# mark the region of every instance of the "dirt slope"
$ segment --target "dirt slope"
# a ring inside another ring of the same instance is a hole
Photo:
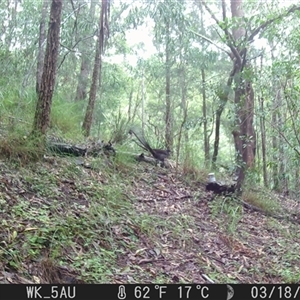
[[[85,168],[74,158],[62,158],[52,157],[33,165],[20,167],[11,163],[1,162],[0,181],[0,282],[25,283],[175,283],[183,282],[196,283],[261,283],[300,282],[300,225],[284,219],[280,220],[247,208],[229,197],[222,196],[212,199],[212,195],[204,191],[205,182],[190,179],[185,175],[143,163],[138,164],[130,162],[97,160],[92,161],[89,168]],[[282,213],[294,214],[296,220],[300,214],[300,202],[273,196],[263,200],[276,203]]]

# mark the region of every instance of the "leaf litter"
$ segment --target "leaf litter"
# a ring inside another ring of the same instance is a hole
[[[299,257],[300,241],[299,223],[294,223],[284,219],[279,220],[250,209],[223,196],[215,197],[205,191],[205,183],[194,180],[187,180],[185,176],[170,169],[166,170],[158,167],[139,164],[125,168],[121,166],[107,172],[101,168],[86,169],[77,165],[72,158],[53,158],[57,163],[39,162],[34,167],[20,168],[13,168],[7,163],[1,162],[0,183],[0,283],[204,283],[300,283],[300,261]],[[299,201],[278,196],[282,209],[297,219],[300,214]],[[116,181],[114,172],[119,175]]]

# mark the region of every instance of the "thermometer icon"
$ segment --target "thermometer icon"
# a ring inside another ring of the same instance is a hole
[[[122,300],[126,298],[125,287],[124,285],[120,285],[119,287],[119,291],[117,297],[118,295],[118,299]]]

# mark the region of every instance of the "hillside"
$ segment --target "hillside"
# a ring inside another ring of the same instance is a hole
[[[1,160],[0,185],[0,283],[209,283],[265,283],[300,282],[300,232],[299,228],[300,202],[266,193],[245,194],[244,201],[256,200],[267,203],[268,214],[245,207],[237,199],[222,196],[216,197],[205,191],[205,173],[192,176],[186,172],[152,166],[148,164],[129,161],[118,155],[115,159],[97,158],[89,159],[90,168],[84,167],[77,158],[48,156],[41,161],[25,165]],[[284,217],[280,218],[271,217],[273,213]]]

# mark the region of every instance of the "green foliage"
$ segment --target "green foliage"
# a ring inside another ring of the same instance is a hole
[[[247,47],[247,54],[253,68],[244,70],[244,78],[253,81],[255,97],[264,99],[264,109],[255,104],[256,117],[255,122],[258,138],[261,134],[260,125],[261,118],[266,121],[266,163],[271,187],[277,176],[275,170],[284,170],[290,188],[297,185],[294,179],[297,168],[294,162],[298,159],[299,135],[298,107],[299,89],[299,72],[297,68],[299,49],[299,33],[297,29],[297,14],[285,15],[289,4],[277,6],[276,0],[269,4],[263,3],[258,7],[256,3],[250,2],[244,3],[244,17],[231,19],[228,6],[227,17],[219,23],[220,30],[216,31],[205,7],[185,1],[173,1],[165,0],[139,4],[122,2],[114,3],[111,16],[110,35],[102,63],[102,77],[95,107],[92,134],[101,138],[123,143],[126,139],[126,125],[132,122],[142,123],[142,112],[149,134],[149,140],[159,146],[164,145],[165,127],[165,103],[166,47],[168,43],[171,90],[173,137],[178,136],[183,116],[184,106],[188,107],[184,130],[190,137],[189,142],[194,151],[192,159],[183,158],[187,155],[181,151],[180,155],[186,170],[203,164],[203,123],[207,124],[211,153],[214,140],[216,110],[225,103],[223,98],[229,95],[222,118],[218,162],[231,165],[235,157],[232,136],[238,108],[234,103],[233,94],[235,86],[227,87],[227,81],[232,65],[226,53],[220,49],[226,50],[223,29],[230,30],[243,27],[248,35],[269,20],[275,21],[261,31],[261,36],[250,45],[241,40],[240,45]],[[0,52],[0,116],[1,126],[16,131],[23,130],[25,136],[31,131],[36,101],[35,82],[39,27],[42,3],[31,0],[25,3],[17,2],[13,4],[6,2],[0,4],[1,18],[4,30]],[[95,34],[100,6],[97,2],[91,12],[91,3],[79,1],[75,3],[67,2],[64,7],[55,95],[52,108],[50,133],[78,140],[82,139],[81,127],[87,102],[73,104],[82,55],[90,57],[90,68],[94,59]],[[257,156],[256,175],[250,175],[253,184],[262,182],[261,156]],[[203,119],[202,94],[205,87],[207,102],[207,118]],[[129,34],[141,29],[137,43],[128,40]],[[220,5],[208,4],[212,11],[221,9]],[[206,78],[205,83],[201,83],[201,70],[205,70]],[[148,42],[153,43],[157,51],[147,49]],[[260,155],[261,141],[257,139],[257,155]],[[92,75],[90,70],[87,76],[88,90]],[[142,81],[144,88],[144,106],[142,109]],[[275,138],[280,147],[272,147]],[[284,189],[281,181],[278,189]],[[275,114],[278,120],[271,121]]]
[[[51,116],[51,121],[50,128],[54,132],[61,133],[67,138],[71,138],[74,140],[79,136],[81,136],[81,122],[83,118],[83,110],[82,103],[65,102],[64,99],[54,99],[52,107]]]
[[[21,163],[21,164],[39,160],[44,153],[44,143],[43,139],[39,138],[30,137],[26,135],[26,132],[22,131],[14,131],[9,133],[9,135],[1,138],[0,141],[0,157],[5,158]]]
[[[243,194],[243,198],[248,204],[252,205],[261,209],[267,213],[273,214],[277,214],[281,215],[282,211],[277,199],[267,195],[263,190],[254,192],[250,190],[246,190]]]
[[[19,90],[20,87],[16,84],[10,84],[10,89],[4,89],[0,97],[0,117],[2,122],[2,126],[14,125],[14,128],[19,129],[28,129],[32,125],[34,113],[36,97],[37,97],[36,93],[32,89],[23,90]]]
[[[237,225],[241,219],[243,214],[243,210],[242,206],[235,201],[234,200],[231,196],[219,196],[214,198],[214,201],[210,204],[212,213],[215,218],[220,218],[221,215],[222,217],[227,231],[232,235],[234,235],[236,231],[237,227]]]
[[[183,161],[182,167],[182,171],[184,175],[185,175],[187,179],[198,180],[202,182],[204,182],[207,180],[207,176],[209,172],[209,170],[204,169],[204,160],[200,161],[199,160],[198,155],[197,157],[195,149],[197,146],[195,145],[193,146],[185,145],[185,147],[181,152],[183,156],[179,159]]]

